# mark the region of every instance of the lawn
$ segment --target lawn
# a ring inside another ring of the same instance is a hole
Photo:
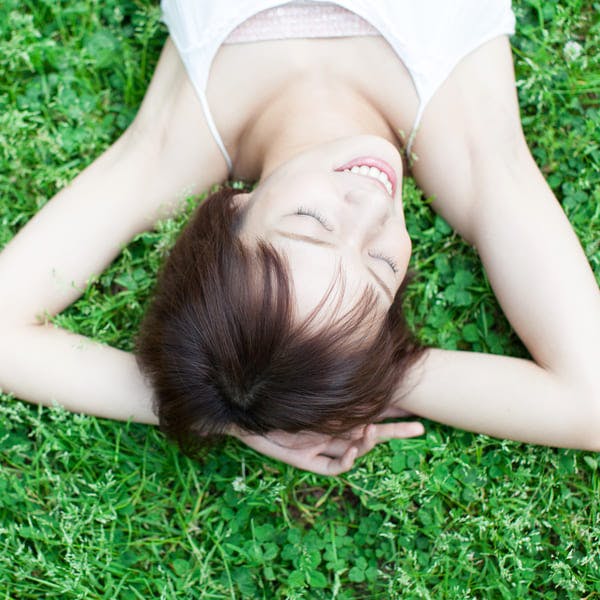
[[[427,422],[425,437],[377,447],[349,473],[333,479],[305,473],[259,455],[233,441],[193,462],[181,454],[155,428],[114,422],[33,406],[2,394],[0,404],[0,595],[10,599],[69,598],[339,599],[600,598],[600,562],[599,457],[593,453],[544,448],[491,439]],[[145,0],[4,0],[0,5],[0,248],[51,197],[116,139],[135,115],[166,35],[156,3]],[[600,274],[600,3],[580,0],[557,2],[522,0],[514,4],[518,22],[513,44],[523,123],[532,151],[577,232],[598,279]],[[474,251],[436,217],[410,179],[405,184],[407,222],[415,247],[412,265],[418,274],[407,297],[407,312],[425,344],[524,356],[526,352],[500,312]],[[129,351],[160,261],[185,221],[185,215],[135,239],[107,271],[91,281],[82,299],[55,320],[59,325]]]

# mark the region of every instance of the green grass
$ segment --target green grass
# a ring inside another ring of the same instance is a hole
[[[152,427],[111,422],[28,405],[3,395],[0,404],[0,593],[5,598],[222,598],[359,599],[418,598],[600,598],[599,458],[592,453],[550,449],[499,441],[428,423],[426,437],[377,448],[350,473],[335,479],[308,474],[268,459],[232,441],[195,462],[185,458]],[[69,0],[3,0],[0,13],[0,248],[61,187],[112,142],[134,117],[165,37],[156,5],[146,0]],[[600,4],[575,0],[557,3],[519,0],[516,4],[518,30],[513,43],[524,128],[535,156],[573,224],[596,273],[600,278]],[[525,351],[501,314],[474,252],[434,216],[410,180],[406,182],[407,222],[415,244],[413,265],[420,275],[411,287],[407,303],[411,321],[422,324],[421,337],[427,344],[521,355]],[[56,320],[60,325],[129,350],[160,260],[184,222],[185,216],[135,240],[109,270],[92,282],[81,300]],[[571,40],[581,44],[580,57],[565,59],[565,45]]]

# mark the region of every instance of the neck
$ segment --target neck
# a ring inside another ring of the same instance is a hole
[[[270,104],[261,115],[260,123],[255,132],[255,147],[262,149],[260,156],[260,181],[266,178],[280,165],[301,152],[323,143],[354,135],[375,134],[395,142],[393,133],[381,115],[373,105],[355,92],[346,88],[336,89],[329,85],[314,86],[304,83],[288,87],[287,91]]]

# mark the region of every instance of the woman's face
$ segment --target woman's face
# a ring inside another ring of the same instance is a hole
[[[239,196],[239,201],[247,204],[247,212],[241,234],[243,240],[251,243],[261,239],[272,245],[288,258],[298,314],[306,317],[320,302],[335,281],[333,299],[337,302],[336,288],[343,284],[343,297],[339,306],[342,312],[353,307],[369,286],[373,288],[383,311],[387,311],[406,273],[411,251],[411,244],[405,224],[401,199],[402,177],[402,163],[398,150],[381,137],[362,135],[323,144],[298,154],[278,167],[250,194]]]

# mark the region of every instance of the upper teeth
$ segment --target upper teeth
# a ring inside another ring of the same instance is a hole
[[[360,166],[355,166],[350,169],[345,169],[344,172],[349,172],[362,175],[368,176],[373,178],[383,183],[387,190],[390,195],[392,195],[392,185],[386,173],[373,166],[370,167],[365,165]]]

